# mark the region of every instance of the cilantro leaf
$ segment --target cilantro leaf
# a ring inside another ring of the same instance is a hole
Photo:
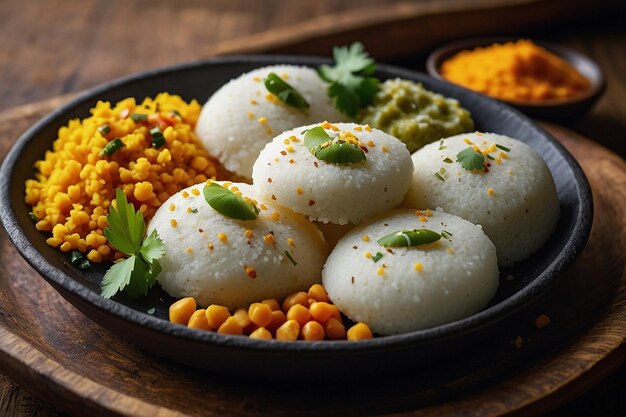
[[[483,169],[484,158],[485,159],[483,154],[478,152],[472,147],[468,147],[457,154],[457,159],[456,161],[460,163],[463,168],[470,171],[479,170]]]
[[[148,263],[152,263],[163,256],[165,252],[165,248],[163,242],[158,236],[156,229],[151,232],[151,233],[143,242],[139,250],[139,253],[144,260]]]
[[[375,61],[365,52],[362,43],[357,42],[347,47],[337,47],[333,48],[334,66],[322,65],[318,70],[319,76],[330,84],[328,88],[328,95],[333,98],[335,107],[340,111],[352,117],[356,116],[358,109],[370,105],[379,89],[379,82],[377,78],[371,76],[375,71]]]
[[[105,298],[110,298],[114,295],[121,289],[126,287],[130,281],[132,272],[135,264],[135,256],[131,256],[131,257],[115,264],[106,272],[101,285],[101,295]]]
[[[128,202],[122,190],[118,188],[116,192],[117,210],[111,206],[107,218],[109,227],[104,230],[105,235],[111,244],[118,250],[126,254],[129,258],[116,263],[106,272],[101,285],[101,295],[105,298],[110,298],[119,291],[123,290],[132,298],[146,295],[149,289],[154,285],[156,277],[161,270],[160,264],[156,261],[164,255],[165,248],[155,229],[144,239],[146,226],[141,212],[136,212],[133,205]]]

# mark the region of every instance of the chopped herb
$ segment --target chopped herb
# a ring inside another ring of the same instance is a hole
[[[137,123],[147,121],[148,117],[146,114],[137,113],[133,113],[129,115],[133,121]]]
[[[116,152],[124,146],[124,144],[119,138],[115,138],[106,145],[105,146],[100,153],[100,156],[108,155],[109,156]]]
[[[198,209],[194,207],[195,208],[191,208],[191,213],[195,214],[198,213]]]
[[[318,148],[323,144],[330,140],[331,138],[321,126],[320,126],[309,129],[302,132],[304,135],[304,144],[311,153],[315,154],[314,149]]]
[[[437,178],[444,182],[445,182],[445,178],[444,176],[446,172],[446,169],[442,167],[438,172],[434,174]]]
[[[148,314],[153,315],[155,313],[156,309],[155,307],[149,309],[145,312]]]
[[[442,150],[446,148],[445,143],[444,145],[444,140],[442,139],[441,138],[438,150]]]
[[[294,266],[298,264],[297,263],[290,253],[286,250],[284,252],[286,256],[289,260]]]
[[[497,144],[496,143],[496,147],[501,150],[506,152],[510,152],[510,148],[508,148],[504,146]]]
[[[378,79],[372,76],[375,71],[375,61],[365,52],[362,43],[356,42],[347,47],[333,47],[335,66],[323,65],[318,69],[318,73],[322,79],[330,83],[328,90],[328,95],[333,98],[335,107],[340,111],[351,117],[355,117],[360,108],[365,107],[372,103],[374,96],[380,89]]]
[[[146,295],[149,289],[154,285],[156,277],[161,270],[158,260],[162,257],[165,251],[165,247],[155,229],[149,236],[145,237],[145,223],[142,213],[135,210],[133,205],[127,202],[126,196],[121,189],[117,187],[116,194],[117,209],[110,205],[107,217],[108,227],[104,229],[104,234],[113,247],[130,257],[116,263],[106,272],[101,285],[101,295],[105,298],[110,298],[119,291],[123,290],[132,298]]]
[[[110,126],[107,124],[106,124],[99,126],[97,129],[100,134],[104,136],[110,132]]]
[[[491,160],[495,160],[496,159],[492,156],[488,154],[487,153],[486,157]]]
[[[304,144],[317,159],[332,163],[346,164],[359,162],[366,159],[364,151],[358,146],[330,136],[322,127],[319,126],[305,131]]]
[[[384,247],[410,247],[419,246],[432,243],[440,239],[442,235],[428,229],[416,229],[412,230],[398,231],[385,236],[377,240],[377,243]]]
[[[452,240],[450,239],[453,235],[451,233],[444,230],[444,231],[441,232],[441,237],[446,239],[448,240]]]
[[[379,261],[384,255],[380,252],[377,252],[376,255],[372,256],[371,258],[374,262],[375,263]]]
[[[252,202],[245,201],[242,197],[236,194],[232,191],[214,182],[204,187],[203,192],[206,201],[214,210],[227,217],[239,220],[253,220],[257,218],[259,210]]]
[[[484,158],[483,154],[478,152],[472,147],[470,146],[457,154],[457,162],[459,162],[463,168],[469,171],[479,170],[483,168]]]
[[[358,146],[336,138],[329,136],[322,127],[317,127],[307,130],[304,139],[304,144],[315,157],[320,160],[331,163],[346,164],[360,162],[366,160],[365,152]]]
[[[175,110],[172,110],[172,114],[182,119],[183,119],[183,118],[179,111]]]
[[[164,137],[159,127],[155,127],[150,130],[150,133],[152,137],[152,146],[155,148],[159,148],[165,145],[166,142]]]
[[[264,84],[268,91],[274,95],[287,105],[295,108],[305,113],[306,113],[310,106],[308,102],[304,98],[296,89],[282,79],[275,73],[270,72],[264,80]]]
[[[71,252],[71,255],[70,260],[71,264],[81,270],[84,270],[90,268],[90,264],[89,260],[87,260],[81,252],[75,250]]]
[[[30,217],[32,221],[37,222],[39,221],[39,219],[33,212],[29,212],[29,217]]]
[[[453,163],[453,160],[448,157],[444,159],[443,162],[448,163]]]

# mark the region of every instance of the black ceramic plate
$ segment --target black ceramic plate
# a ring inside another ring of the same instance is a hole
[[[489,334],[501,321],[542,295],[582,250],[590,232],[592,213],[592,200],[589,186],[578,164],[564,148],[533,122],[518,112],[498,102],[420,73],[380,64],[377,76],[383,79],[397,77],[422,82],[426,88],[458,99],[473,115],[477,129],[511,136],[526,142],[544,157],[555,179],[560,202],[561,214],[556,231],[543,248],[526,261],[501,272],[500,288],[488,308],[467,318],[426,330],[356,342],[295,342],[265,341],[194,330],[167,322],[167,309],[172,299],[156,287],[147,298],[130,300],[121,295],[110,301],[99,296],[99,285],[106,265],[85,273],[73,268],[65,254],[45,244],[46,235],[37,231],[29,215],[30,208],[24,203],[24,182],[33,176],[33,163],[42,157],[57,136],[57,130],[71,119],[87,117],[97,100],[117,101],[132,95],[139,100],[163,91],[181,95],[186,101],[194,98],[202,103],[222,84],[246,71],[262,66],[281,63],[317,66],[328,61],[318,58],[275,56],[242,56],[225,58],[162,69],[128,77],[93,89],[44,118],[23,135],[8,154],[0,172],[0,215],[5,228],[21,255],[64,297],[86,315],[107,329],[143,349],[177,361],[225,373],[253,376],[266,375],[273,378],[287,378],[299,375],[304,368],[309,378],[335,373],[376,373],[418,367],[434,358],[451,352]],[[515,280],[506,280],[507,275],[513,275]]]

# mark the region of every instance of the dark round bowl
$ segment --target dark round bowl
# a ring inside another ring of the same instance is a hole
[[[562,121],[571,120],[581,116],[591,108],[602,95],[606,87],[604,75],[599,66],[591,59],[572,48],[549,42],[533,40],[533,42],[556,55],[577,69],[590,83],[590,88],[585,92],[570,98],[539,101],[523,101],[498,99],[520,110],[529,116],[545,120]],[[440,73],[442,63],[463,50],[472,50],[478,47],[490,46],[496,43],[514,42],[520,38],[509,38],[497,37],[495,38],[481,38],[461,40],[444,45],[432,52],[427,59],[426,67],[429,74],[436,78],[444,80]]]
[[[278,379],[300,378],[304,375],[310,379],[323,378],[331,374],[344,375],[407,372],[469,345],[479,338],[490,336],[506,317],[530,304],[546,292],[582,250],[589,235],[592,216],[592,199],[589,186],[579,166],[569,153],[545,131],[517,111],[499,102],[420,73],[380,64],[377,74],[382,79],[399,77],[423,83],[426,88],[457,99],[473,114],[477,129],[505,134],[526,142],[543,156],[554,177],[559,197],[561,213],[556,230],[546,244],[528,260],[501,271],[500,288],[487,308],[467,318],[429,329],[357,342],[339,341],[297,342],[258,340],[191,329],[168,322],[168,307],[173,300],[157,286],[144,298],[131,300],[121,294],[107,300],[100,296],[99,286],[107,265],[98,265],[83,273],[70,264],[67,254],[46,245],[46,234],[37,231],[29,215],[30,207],[24,202],[24,182],[34,175],[33,165],[50,148],[59,128],[67,124],[70,119],[86,117],[99,99],[114,102],[132,96],[139,100],[166,91],[203,102],[221,85],[244,72],[263,66],[280,63],[316,66],[329,61],[321,58],[277,56],[235,56],[166,68],[135,75],[94,88],[42,119],[22,136],[8,154],[0,170],[0,218],[10,238],[26,261],[64,297],[86,315],[113,333],[145,350],[175,361],[227,374]],[[513,274],[514,280],[504,279]]]

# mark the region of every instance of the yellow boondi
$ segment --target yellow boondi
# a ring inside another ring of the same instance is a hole
[[[102,232],[107,225],[106,217],[117,187],[122,188],[129,202],[142,212],[146,220],[150,219],[161,204],[181,189],[214,177],[223,178],[227,173],[202,146],[194,132],[201,107],[195,100],[188,104],[178,96],[161,93],[155,99],[147,98],[138,106],[133,98],[124,99],[112,108],[110,103],[99,101],[91,111],[91,116],[83,120],[75,119],[59,129],[58,136],[43,160],[35,162],[35,179],[26,180],[25,201],[31,206],[38,231],[53,232],[47,243],[64,251],[79,250],[93,263],[122,257],[108,243]],[[104,147],[118,137],[124,146],[110,155],[101,154]],[[165,141],[164,146],[153,147],[151,130],[158,127]]]

